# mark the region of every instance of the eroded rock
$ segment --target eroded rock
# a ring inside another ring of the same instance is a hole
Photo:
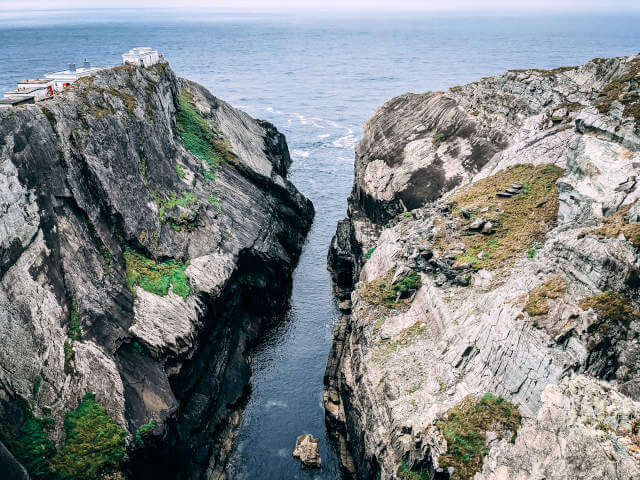
[[[345,470],[355,478],[450,475],[438,463],[449,447],[438,425],[449,411],[469,396],[498,395],[517,407],[523,421],[513,441],[488,433],[475,479],[567,478],[640,479],[636,421],[639,406],[640,340],[640,271],[637,168],[640,163],[640,127],[631,110],[618,102],[635,100],[611,94],[636,88],[640,56],[596,60],[582,66],[552,70],[513,71],[441,93],[401,96],[385,104],[365,126],[365,135],[357,150],[354,192],[349,201],[349,217],[340,227],[350,232],[348,250],[338,234],[331,245],[342,253],[341,268],[352,272],[351,311],[337,322],[325,378],[325,416]],[[403,307],[373,301],[367,287],[408,268],[420,274],[421,286]],[[359,254],[361,245],[375,245],[375,252],[367,260]],[[411,219],[399,214],[411,208]],[[414,252],[430,251],[428,258]],[[343,297],[348,285],[341,283]]]
[[[316,469],[321,467],[321,460],[318,449],[318,445],[319,439],[315,438],[310,434],[304,434],[297,437],[296,446],[293,452],[293,457],[297,458],[300,460],[302,468],[311,469]]]

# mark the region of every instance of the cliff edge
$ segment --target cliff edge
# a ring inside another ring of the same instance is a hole
[[[340,222],[327,258],[343,315],[336,327],[325,379],[324,399],[327,424],[338,446],[346,476],[371,479],[506,479],[579,478],[640,479],[640,385],[637,374],[640,363],[640,184],[640,55],[626,58],[595,59],[582,66],[543,70],[515,70],[443,92],[401,95],[385,104],[368,122],[356,153],[355,180],[349,201],[348,218]]]
[[[268,322],[288,304],[292,272],[313,217],[313,206],[286,178],[291,161],[284,137],[269,123],[254,119],[218,99],[197,84],[176,77],[166,62],[149,67],[121,66],[81,79],[61,94],[36,105],[0,111],[0,330],[4,342],[0,357],[0,438],[15,458],[1,462],[11,469],[16,458],[34,479],[99,478],[221,478],[247,390],[249,374],[246,350]]]

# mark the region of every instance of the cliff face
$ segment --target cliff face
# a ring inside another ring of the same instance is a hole
[[[0,330],[4,342],[0,357],[0,414],[3,441],[35,478],[73,478],[56,463],[70,447],[70,412],[77,408],[80,429],[84,411],[106,409],[106,424],[117,433],[111,457],[101,459],[96,471],[105,478],[117,478],[121,471],[133,478],[221,478],[248,384],[247,348],[273,316],[286,307],[294,267],[313,216],[313,205],[286,179],[290,158],[284,137],[269,123],[255,120],[218,99],[199,85],[176,77],[165,62],[148,68],[118,67],[80,80],[64,93],[35,106],[0,111],[0,284]],[[51,454],[34,453],[31,440],[50,446]],[[80,470],[89,468],[82,457],[75,466]]]
[[[550,70],[513,71],[444,92],[401,96],[385,104],[367,124],[356,154],[355,182],[349,202],[348,218],[340,223],[327,258],[344,315],[336,327],[325,379],[326,420],[337,442],[345,471],[355,478],[527,479],[532,478],[639,478],[640,367],[640,296],[640,187],[636,181],[640,167],[640,56],[595,60],[582,66]]]

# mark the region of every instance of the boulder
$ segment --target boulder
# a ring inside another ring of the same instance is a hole
[[[297,437],[296,446],[293,452],[293,457],[297,458],[300,460],[302,468],[311,469],[321,467],[321,460],[318,449],[318,445],[319,439],[315,438],[310,434],[304,434]]]

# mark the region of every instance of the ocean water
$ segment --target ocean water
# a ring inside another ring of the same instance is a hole
[[[383,102],[401,93],[441,90],[514,68],[548,68],[581,63],[595,57],[626,55],[640,52],[640,16],[632,14],[587,15],[575,14],[512,16],[465,14],[450,15],[341,12],[259,13],[170,10],[0,12],[0,91],[12,88],[17,81],[88,59],[94,64],[116,65],[122,52],[135,46],[150,45],[160,50],[178,74],[199,82],[219,97],[257,117],[271,121],[286,134],[294,162],[290,178],[315,204],[317,215],[294,278],[291,308],[282,324],[266,334],[253,353],[252,392],[228,469],[231,480],[339,479],[337,460],[326,436],[322,408],[322,378],[331,341],[331,326],[339,316],[331,296],[330,280],[326,267],[326,254],[337,221],[345,215],[346,201],[352,181],[354,149],[365,122]],[[302,471],[291,455],[297,436],[305,432],[319,437],[323,468],[317,471]]]

